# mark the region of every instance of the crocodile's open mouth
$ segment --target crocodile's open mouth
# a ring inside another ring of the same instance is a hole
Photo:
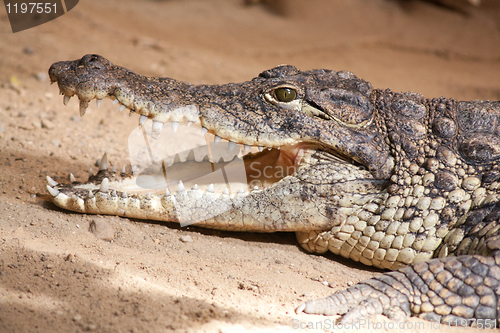
[[[132,169],[123,167],[120,173],[115,167],[109,168],[106,153],[100,161],[98,174],[90,174],[89,180],[80,184],[71,174],[70,178],[71,184],[63,185],[49,179],[49,185],[76,193],[81,197],[109,191],[114,194],[125,196],[136,195],[140,197],[153,194],[174,193],[188,189],[235,195],[269,188],[284,178],[297,172],[303,158],[318,148],[316,143],[301,142],[274,147],[251,146],[244,143],[224,142],[212,129],[208,134],[206,129],[199,130],[200,123],[190,126],[194,121],[189,121],[187,126],[179,126],[179,122],[171,122],[173,126],[156,126],[157,122],[140,117],[138,131],[144,136],[142,152],[149,151],[149,159],[140,161],[139,156],[130,156]],[[213,142],[161,158],[154,158],[153,155],[162,156],[159,146],[164,153],[168,150],[168,145],[188,127],[198,131],[204,137],[213,135]],[[52,195],[57,195],[57,190],[49,189]],[[64,105],[70,99],[65,94]],[[119,111],[126,109],[121,104]],[[102,103],[98,99],[97,106]],[[143,126],[146,130],[140,131]],[[129,148],[131,154],[133,149]]]

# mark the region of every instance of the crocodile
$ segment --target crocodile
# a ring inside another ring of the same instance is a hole
[[[247,172],[247,183],[238,184],[239,191],[226,184],[200,183],[189,189],[180,181],[176,188],[163,182],[161,189],[147,190],[133,184],[138,172],[109,170],[106,154],[101,160],[97,174],[91,173],[87,182],[79,183],[70,174],[70,184],[60,184],[49,177],[47,186],[52,202],[61,208],[82,213],[118,215],[128,217],[178,222],[185,216],[197,226],[228,230],[265,232],[294,231],[301,246],[309,252],[322,253],[329,251],[347,258],[389,271],[322,299],[309,301],[295,308],[297,313],[341,315],[340,322],[345,323],[381,314],[399,322],[413,316],[434,322],[472,324],[484,319],[495,328],[500,317],[500,169],[500,101],[459,101],[446,97],[427,99],[417,93],[376,89],[368,82],[347,71],[317,70],[301,71],[292,65],[283,65],[264,71],[251,81],[218,85],[195,85],[168,78],[147,77],[113,64],[102,56],[90,54],[78,60],[55,62],[49,69],[51,83],[57,82],[65,104],[73,95],[78,97],[82,117],[93,98],[99,103],[106,97],[133,113],[138,113],[140,127],[152,119],[152,137],[158,138],[165,123],[170,122],[175,129],[182,122],[193,123],[215,136],[215,142],[226,139],[230,150],[241,144],[242,162]],[[226,162],[189,159],[172,164],[193,171],[196,164],[210,163],[214,170]],[[262,177],[263,166],[277,172],[271,177]]]

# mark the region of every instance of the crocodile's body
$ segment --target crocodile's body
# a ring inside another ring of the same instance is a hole
[[[203,226],[232,230],[275,231],[295,231],[302,246],[312,252],[333,252],[366,264],[394,270],[410,265],[400,270],[382,275],[320,301],[306,303],[299,311],[331,314],[348,312],[343,321],[379,313],[398,319],[411,315],[444,322],[460,319],[499,318],[500,272],[500,206],[499,201],[500,103],[484,101],[461,102],[444,98],[428,100],[415,93],[396,93],[389,90],[378,90],[350,73],[321,70],[301,72],[292,66],[282,66],[263,72],[259,77],[244,83],[213,86],[196,86],[170,79],[146,78],[111,63],[100,56],[88,55],[80,60],[55,63],[48,72],[65,96],[79,96],[82,115],[90,100],[110,97],[141,116],[141,123],[148,118],[153,120],[153,136],[158,137],[163,123],[185,121],[198,123],[217,137],[240,144],[273,148],[244,158],[248,180],[258,181],[259,188],[244,185],[242,191],[223,191],[224,185],[200,184],[199,188],[187,190],[180,186],[174,191],[125,193],[123,181],[131,176],[108,171],[106,162],[101,163],[100,171],[83,186],[77,183],[62,185],[53,182],[49,188],[54,203],[61,207],[79,212],[109,214],[161,220],[178,221],[187,216]],[[261,165],[288,171],[270,179],[256,176],[249,171]],[[223,207],[205,219],[199,217],[214,207]],[[183,164],[196,163],[189,159]]]

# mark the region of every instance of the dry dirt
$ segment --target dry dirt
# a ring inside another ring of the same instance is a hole
[[[204,0],[192,1],[85,0],[67,14],[42,26],[15,34],[11,32],[6,13],[0,9],[0,275],[0,332],[181,332],[296,331],[297,323],[318,327],[328,317],[295,315],[294,308],[307,299],[326,295],[381,272],[332,255],[312,255],[304,252],[296,243],[294,234],[256,234],[213,231],[194,227],[182,228],[174,224],[105,216],[97,217],[62,211],[46,200],[45,178],[48,174],[58,181],[66,181],[70,171],[80,180],[86,180],[88,170],[104,152],[119,166],[127,160],[127,136],[137,124],[137,117],[116,113],[116,107],[107,99],[98,111],[93,103],[85,118],[78,117],[78,102],[74,99],[64,108],[56,86],[50,86],[45,72],[53,62],[78,58],[88,53],[98,53],[119,64],[145,75],[167,76],[196,83],[226,83],[246,80],[275,65],[289,63],[302,69],[323,68],[352,71],[377,87],[401,91],[412,90],[430,97],[448,96],[458,99],[500,99],[500,6],[496,0],[484,0],[478,9],[460,1],[447,1],[457,7],[439,6],[430,1],[352,0],[348,1],[292,0],[245,3],[241,1]],[[114,229],[114,241],[99,240],[88,228],[93,219],[103,220]],[[412,318],[406,327],[424,324],[427,331],[454,331],[442,325],[440,329]],[[365,331],[396,331],[387,330],[364,326]],[[382,323],[386,318],[378,315],[372,323]]]

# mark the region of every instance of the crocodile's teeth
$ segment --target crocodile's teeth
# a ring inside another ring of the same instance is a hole
[[[229,192],[227,188],[225,188],[223,194],[228,195],[229,195]]]
[[[99,163],[99,171],[107,170],[108,166],[107,152],[106,154],[105,152]]]
[[[197,184],[195,184],[192,189],[193,190],[198,190],[199,189]]]
[[[217,162],[220,163],[224,163],[225,161],[223,157],[220,157],[219,161]]]
[[[80,103],[80,116],[83,117],[85,113],[89,103],[87,102],[89,101],[85,101],[81,100]]]
[[[147,116],[141,115],[139,119],[139,126],[142,126],[147,119],[148,119]]]
[[[113,104],[118,104],[119,102],[117,98],[113,100]]]
[[[67,106],[67,104],[69,101],[71,97],[67,95],[64,95],[63,102],[64,105]]]
[[[221,137],[217,136],[215,136],[214,141],[215,144],[217,144],[223,139]]]
[[[214,193],[214,184],[210,184],[206,191],[210,193]]]
[[[264,147],[262,146],[258,146],[258,149],[261,153],[263,151]]]
[[[111,194],[111,196],[116,197],[117,195],[117,193],[115,189],[114,189]]]
[[[259,189],[258,186],[254,186],[253,190],[258,190]]]
[[[177,191],[178,189],[178,192],[181,192],[185,190],[184,186],[182,181],[179,181],[178,187]]]
[[[280,147],[277,147],[277,150],[280,150]]]
[[[244,145],[244,153],[248,152],[251,147],[248,145]]]
[[[180,157],[179,154],[175,154],[173,162],[173,164],[176,164],[181,163]]]
[[[203,162],[209,162],[209,158],[208,155],[205,155],[202,161]]]
[[[169,190],[168,189],[167,187],[165,190],[165,194],[166,196],[170,196],[171,195]]]
[[[46,176],[46,179],[49,185],[53,187],[58,185],[59,184],[50,177],[51,176]]]
[[[94,195],[92,191],[90,190],[89,189],[88,198],[92,199],[93,197],[94,199]]]
[[[101,105],[102,101],[102,99],[96,99],[97,108],[99,109]]]
[[[124,164],[121,170],[121,173],[124,174],[126,173],[126,168]]]
[[[194,123],[192,121],[188,121],[187,126],[188,127],[189,127]]]
[[[146,199],[149,200],[151,200],[151,194],[149,193],[147,193]]]
[[[113,166],[111,171],[114,173],[116,173],[117,172],[116,167],[117,166]]]
[[[236,147],[236,143],[234,142],[229,142],[228,146],[230,151],[231,151]]]
[[[118,110],[118,112],[121,112],[126,109],[126,106],[125,105],[121,105]]]
[[[157,132],[161,132],[163,125],[163,123],[155,121],[153,121],[152,128],[153,131]]]
[[[127,198],[127,193],[125,190],[123,193],[122,191],[121,197],[123,198]]]
[[[187,156],[186,162],[187,161],[195,161],[195,157],[194,150],[191,149],[188,155]]]
[[[245,192],[243,188],[240,188],[239,191],[239,193],[244,193]]]
[[[109,182],[108,178],[104,178],[101,183],[100,188],[100,192],[105,193],[107,193],[109,189]]]
[[[49,192],[53,197],[57,196],[60,192],[56,189],[55,189],[48,185],[46,185],[47,189]]]
[[[173,131],[176,132],[178,128],[179,124],[179,122],[173,121],[172,124]]]
[[[92,168],[90,168],[89,171],[89,177],[90,177],[94,176]]]
[[[76,179],[72,173],[70,173],[69,178],[69,179],[71,183],[76,182]]]
[[[208,131],[209,130],[203,127],[202,128],[202,135],[205,135]]]

